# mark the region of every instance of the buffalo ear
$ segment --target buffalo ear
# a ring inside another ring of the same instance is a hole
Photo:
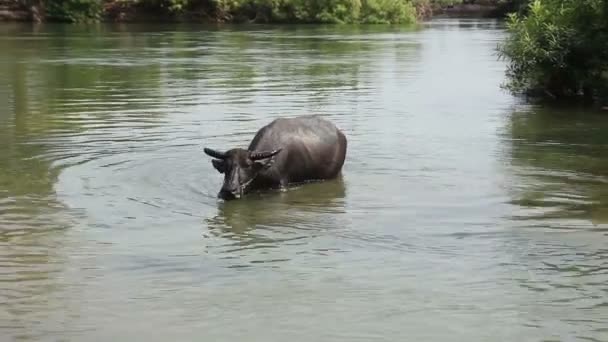
[[[220,173],[224,173],[225,171],[225,162],[221,160],[215,159],[213,159],[212,162],[214,168]]]

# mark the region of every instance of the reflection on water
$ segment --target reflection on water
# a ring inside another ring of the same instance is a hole
[[[604,133],[608,128],[608,121],[604,113],[594,112],[588,109],[566,108],[544,108],[530,106],[510,114],[510,121],[506,128],[510,151],[512,180],[510,191],[512,198],[511,203],[516,206],[512,219],[515,227],[530,229],[530,233],[523,236],[512,261],[526,272],[515,278],[519,285],[540,297],[529,306],[534,316],[543,316],[548,306],[562,310],[559,322],[561,328],[554,327],[561,336],[567,335],[569,331],[577,331],[576,338],[582,340],[600,341],[606,338],[607,331],[600,327],[600,321],[606,318],[608,312],[605,299],[608,292],[608,250],[606,246],[608,203],[608,138]],[[555,325],[545,319],[530,317],[528,325],[536,329]],[[581,325],[587,325],[590,329],[580,329]]]
[[[230,268],[245,268],[253,265],[268,264],[273,265],[278,262],[290,261],[294,255],[310,254],[324,255],[328,252],[335,253],[344,252],[344,246],[329,246],[319,245],[317,240],[338,234],[349,227],[349,222],[346,216],[346,186],[342,177],[334,180],[295,186],[283,191],[264,191],[252,193],[237,201],[219,202],[217,206],[217,213],[205,220],[206,230],[213,236],[222,238],[225,242],[213,247],[211,251],[230,261]],[[281,251],[283,247],[292,251],[287,255]]]
[[[529,110],[512,113],[509,128],[511,133],[513,166],[518,177],[515,186],[514,203],[526,209],[515,217],[527,220],[533,225],[569,229],[583,227],[592,222],[595,226],[607,223],[608,211],[608,137],[605,133],[608,127],[605,113],[579,109],[533,108]],[[547,221],[553,222],[547,226]]]
[[[322,231],[340,226],[336,220],[336,216],[345,214],[345,182],[341,179],[302,185],[283,191],[273,191],[252,193],[237,201],[219,202],[217,215],[205,221],[210,232],[235,241],[241,248],[257,248],[265,244],[273,246],[279,242],[270,235],[284,235],[289,236],[278,240],[287,241],[298,239],[304,235],[308,236],[314,235],[316,231]]]
[[[61,169],[54,166],[52,161],[43,157],[51,148],[42,138],[49,135],[53,129],[43,122],[32,99],[40,95],[34,89],[27,65],[16,61],[27,57],[27,52],[17,52],[14,59],[1,58],[0,69],[0,150],[0,333],[6,339],[7,335],[3,330],[8,328],[18,328],[21,333],[17,336],[24,338],[36,336],[41,333],[30,329],[32,322],[42,322],[51,313],[61,309],[63,304],[47,300],[59,287],[57,279],[62,269],[61,265],[65,259],[62,249],[65,232],[72,222],[63,213],[66,208],[56,197],[53,189]]]
[[[417,28],[374,26],[237,26],[207,27],[196,25],[0,25],[0,113],[0,335],[11,340],[190,340],[201,337],[215,341],[253,340],[328,341],[379,340],[482,341],[608,340],[606,328],[608,178],[606,116],[586,110],[541,108],[521,105],[498,87],[504,79],[504,64],[496,59],[493,48],[505,35],[500,20],[435,20]],[[348,135],[349,149],[342,179],[298,186],[288,191],[258,192],[238,201],[222,202],[215,198],[222,180],[202,151],[202,146],[246,146],[257,130],[278,116],[317,113],[336,123]]]

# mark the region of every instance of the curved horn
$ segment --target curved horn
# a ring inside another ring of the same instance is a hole
[[[204,152],[208,155],[215,158],[220,159],[224,159],[226,158],[226,154],[209,148],[204,148]]]
[[[252,160],[256,160],[268,158],[273,156],[279,153],[282,149],[283,148],[280,148],[272,151],[258,152],[251,152],[250,155],[250,159]]]

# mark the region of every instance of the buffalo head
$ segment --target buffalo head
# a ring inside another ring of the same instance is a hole
[[[212,162],[213,167],[219,172],[224,174],[224,182],[218,194],[218,197],[225,200],[233,199],[246,193],[248,187],[251,183],[261,171],[268,168],[272,165],[272,157],[282,150],[278,149],[272,151],[254,152],[239,148],[221,152],[208,148],[204,148],[204,152],[208,155],[214,158]]]

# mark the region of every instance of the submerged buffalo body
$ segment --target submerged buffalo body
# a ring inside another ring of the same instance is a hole
[[[285,187],[289,184],[331,179],[339,175],[345,160],[347,141],[343,133],[332,123],[317,116],[302,116],[293,118],[280,118],[273,121],[259,130],[246,150],[241,148],[236,148],[223,152],[208,148],[204,149],[205,153],[214,158],[211,163],[217,171],[224,174],[224,181],[217,197],[224,199],[233,199],[241,196],[250,190],[268,188]]]

